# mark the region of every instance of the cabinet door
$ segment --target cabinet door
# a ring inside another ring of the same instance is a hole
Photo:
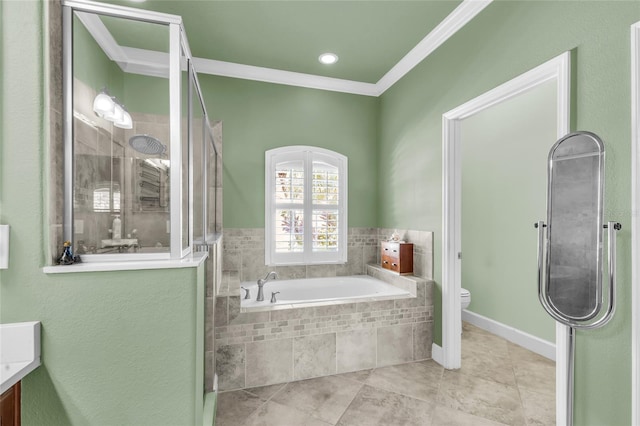
[[[5,426],[20,426],[20,382],[19,382],[8,390],[3,393],[0,397],[0,425]]]

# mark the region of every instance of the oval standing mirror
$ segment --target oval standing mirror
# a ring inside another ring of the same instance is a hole
[[[572,320],[583,321],[593,318],[599,313],[602,303],[602,266],[601,255],[602,249],[603,207],[604,157],[604,144],[596,135],[586,132],[571,133],[558,141],[552,148],[549,154],[548,169],[548,213],[547,222],[548,230],[547,251],[546,290],[551,307],[560,315]]]

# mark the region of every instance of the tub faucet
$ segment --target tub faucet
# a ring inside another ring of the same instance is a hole
[[[268,273],[264,279],[258,279],[257,283],[258,287],[258,290],[257,301],[262,301],[264,300],[263,289],[264,284],[273,278],[273,279],[277,279],[278,275],[276,271],[272,271]]]

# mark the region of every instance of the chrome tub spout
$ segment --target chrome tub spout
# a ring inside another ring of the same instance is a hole
[[[257,301],[262,301],[264,300],[263,287],[270,279],[277,279],[278,275],[276,271],[271,271],[266,275],[264,279],[258,279],[257,283],[258,287],[258,290]]]

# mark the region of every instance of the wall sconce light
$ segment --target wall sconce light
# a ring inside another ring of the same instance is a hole
[[[116,104],[116,118],[114,121],[114,126],[125,129],[132,129],[132,119],[130,115],[123,105]]]
[[[94,99],[93,105],[93,109],[97,116],[107,120],[113,122],[114,126],[125,129],[132,129],[132,118],[124,106],[118,101],[116,97],[111,96],[107,93],[106,89],[102,89]]]
[[[97,116],[102,118],[106,118],[114,113],[115,104],[112,98],[103,89],[94,99],[93,105],[93,109]]]

